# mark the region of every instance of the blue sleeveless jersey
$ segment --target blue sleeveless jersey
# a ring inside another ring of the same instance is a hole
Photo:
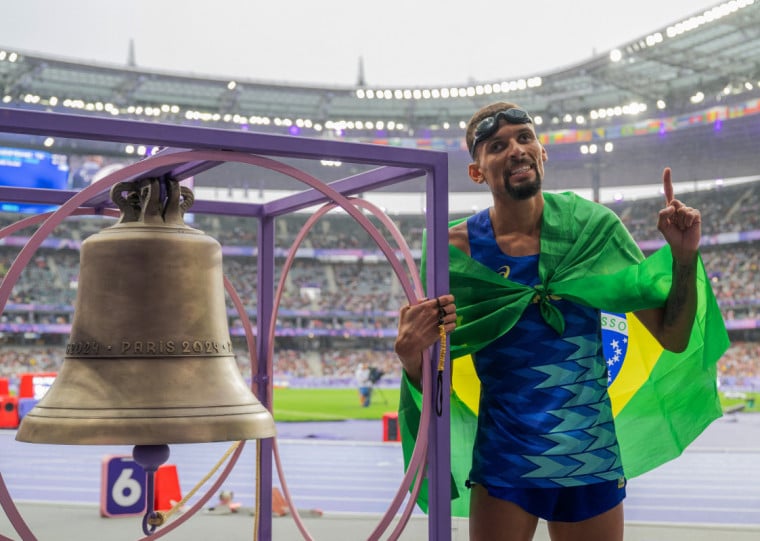
[[[514,328],[474,355],[475,367],[482,386],[470,481],[493,487],[532,487],[537,488],[578,486],[613,480],[623,481],[623,472],[607,387],[608,376],[602,348],[599,311],[567,301],[553,301],[563,314],[567,325],[562,336],[543,321],[536,304],[530,305]],[[538,255],[514,257],[504,254],[496,243],[487,209],[467,220],[471,257],[512,281],[530,285],[538,284]]]

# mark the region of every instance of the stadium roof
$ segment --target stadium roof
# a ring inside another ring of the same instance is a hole
[[[646,150],[663,145],[652,137],[669,133],[670,140],[688,153],[714,142],[711,138],[719,121],[727,145],[729,137],[750,156],[755,154],[760,94],[760,1],[732,0],[626,43],[611,52],[554,72],[533,74],[521,79],[458,84],[445,87],[327,87],[286,85],[257,80],[232,80],[144,70],[136,67],[93,64],[0,48],[0,105],[144,119],[148,121],[204,124],[208,126],[315,137],[342,138],[377,143],[450,151],[452,171],[460,176],[467,158],[461,139],[463,124],[478,107],[494,101],[511,101],[521,104],[535,116],[545,143],[560,149],[549,154],[576,164],[579,173],[565,175],[563,188],[589,184],[588,164],[584,165],[579,152],[588,152],[590,144],[627,141]],[[70,144],[69,151],[123,154],[123,148]],[[606,184],[637,184],[630,174],[602,180]],[[719,176],[755,174],[751,167],[742,166],[730,171],[722,169]],[[224,182],[251,184],[232,170]],[[253,188],[269,187],[267,178],[252,183]],[[327,171],[321,176],[345,176],[346,171]],[[457,190],[475,189],[465,178]],[[19,143],[1,138],[0,144]]]

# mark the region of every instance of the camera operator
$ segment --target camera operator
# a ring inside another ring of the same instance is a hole
[[[364,407],[369,407],[371,400],[373,382],[371,378],[372,372],[366,363],[359,363],[356,369],[355,376],[357,383],[359,392],[360,404]]]

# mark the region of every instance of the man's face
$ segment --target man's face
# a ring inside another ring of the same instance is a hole
[[[478,183],[485,182],[495,196],[504,195],[514,200],[522,200],[529,199],[540,192],[544,173],[543,163],[547,158],[547,153],[539,141],[531,124],[510,124],[503,121],[495,134],[490,138],[479,144],[476,150],[477,161],[470,168],[470,177]]]

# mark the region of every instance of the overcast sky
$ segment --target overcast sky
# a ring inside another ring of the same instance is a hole
[[[142,68],[206,76],[331,86],[354,86],[359,74],[359,57],[363,58],[366,83],[371,86],[412,86],[456,84],[537,75],[589,59],[595,52],[602,53],[718,4],[717,0],[525,0],[521,2],[502,0],[291,0],[217,0],[210,2],[187,0],[0,0],[0,47],[42,53],[79,61],[126,65],[130,40],[134,40],[137,65]]]

